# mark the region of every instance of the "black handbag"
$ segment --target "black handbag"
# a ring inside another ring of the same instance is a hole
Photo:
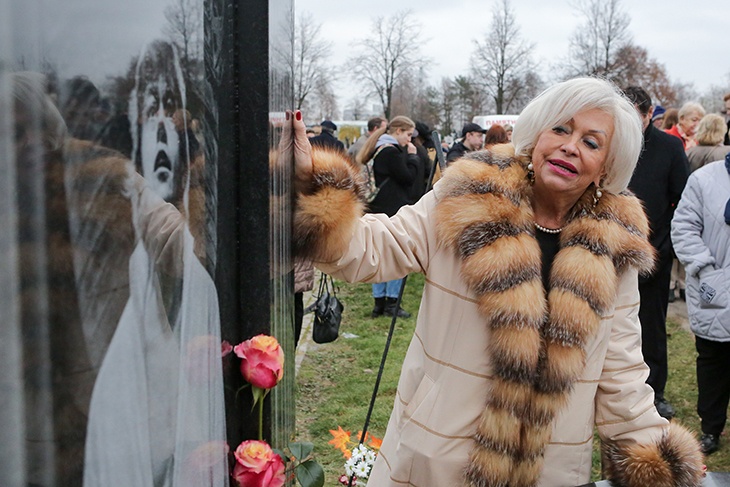
[[[336,296],[335,286],[332,277],[323,273],[320,282],[318,294],[314,306],[313,335],[313,340],[317,343],[328,343],[337,339],[344,306]]]

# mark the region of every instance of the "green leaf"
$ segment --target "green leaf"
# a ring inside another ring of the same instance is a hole
[[[257,404],[261,401],[263,401],[266,395],[267,390],[253,386],[252,387],[251,386],[253,398],[252,411],[254,410]]]
[[[325,478],[323,468],[318,463],[313,460],[309,460],[296,467],[296,473],[297,479],[302,487],[323,487]]]
[[[307,458],[313,451],[314,447],[313,443],[309,442],[293,442],[289,444],[289,449],[292,453],[294,457],[301,461]]]

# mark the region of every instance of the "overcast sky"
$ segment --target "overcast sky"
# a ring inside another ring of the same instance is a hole
[[[331,2],[319,0],[295,0],[296,13],[309,12],[321,26],[321,36],[334,44],[330,63],[343,64],[352,50],[352,41],[367,37],[374,17],[378,15],[388,16],[402,10],[410,10],[421,25],[424,40],[420,51],[432,59],[429,84],[436,84],[442,77],[468,74],[470,56],[474,49],[474,40],[483,40],[489,28],[494,0],[394,0],[367,0],[354,9],[352,2]],[[624,0],[621,5],[631,18],[629,29],[635,43],[647,49],[650,57],[664,64],[671,80],[692,84],[700,93],[712,85],[730,85],[730,0]],[[581,22],[570,0],[512,0],[511,4],[523,39],[535,45],[534,60],[539,62],[542,75],[550,80],[550,66],[567,55],[570,36]],[[346,78],[335,84],[341,108],[345,107],[354,90],[352,80]]]

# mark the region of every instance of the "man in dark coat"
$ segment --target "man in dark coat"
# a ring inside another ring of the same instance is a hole
[[[320,124],[322,129],[321,134],[311,138],[310,143],[313,147],[317,146],[334,149],[345,153],[345,149],[344,144],[335,137],[333,133],[337,130],[337,126],[332,121],[326,120]]]
[[[464,156],[468,152],[480,150],[484,144],[484,136],[487,131],[478,124],[469,122],[465,124],[462,130],[462,140],[454,144],[449,150],[446,157],[447,164],[451,163],[452,161]]]
[[[657,252],[657,260],[654,272],[649,276],[639,278],[639,288],[641,301],[639,315],[642,328],[642,351],[650,372],[647,382],[655,391],[655,405],[659,414],[668,419],[674,416],[674,407],[663,397],[668,374],[667,353],[666,319],[673,253],[670,235],[671,223],[674,211],[683,191],[689,175],[689,164],[680,140],[654,127],[651,121],[653,113],[652,101],[647,92],[640,87],[630,86],[623,91],[634,104],[642,120],[644,129],[644,147],[628,188],[643,202],[651,228],[650,240]]]

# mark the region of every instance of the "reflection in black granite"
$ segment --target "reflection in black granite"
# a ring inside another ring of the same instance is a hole
[[[271,226],[270,230],[272,279],[270,286],[272,294],[271,332],[277,337],[284,348],[286,355],[284,380],[274,391],[271,404],[271,434],[273,442],[280,447],[287,446],[294,432],[295,391],[295,359],[293,293],[293,265],[290,251],[291,231],[291,200],[285,196],[291,194],[292,164],[291,154],[280,152],[281,126],[285,122],[284,111],[293,107],[293,81],[287,68],[293,55],[292,34],[294,27],[294,6],[293,1],[269,0],[269,98],[269,151],[279,159],[272,165],[270,187]]]
[[[130,485],[176,485],[184,479],[192,485],[204,485],[195,478],[218,479],[211,485],[226,485],[218,301],[212,279],[217,267],[218,100],[212,84],[221,79],[221,43],[211,2],[200,0],[71,0],[64,2],[3,2],[0,66],[0,180],[6,200],[0,207],[3,291],[0,296],[7,323],[0,337],[3,376],[0,381],[0,486],[72,486],[123,483]],[[207,35],[202,22],[206,4]]]

